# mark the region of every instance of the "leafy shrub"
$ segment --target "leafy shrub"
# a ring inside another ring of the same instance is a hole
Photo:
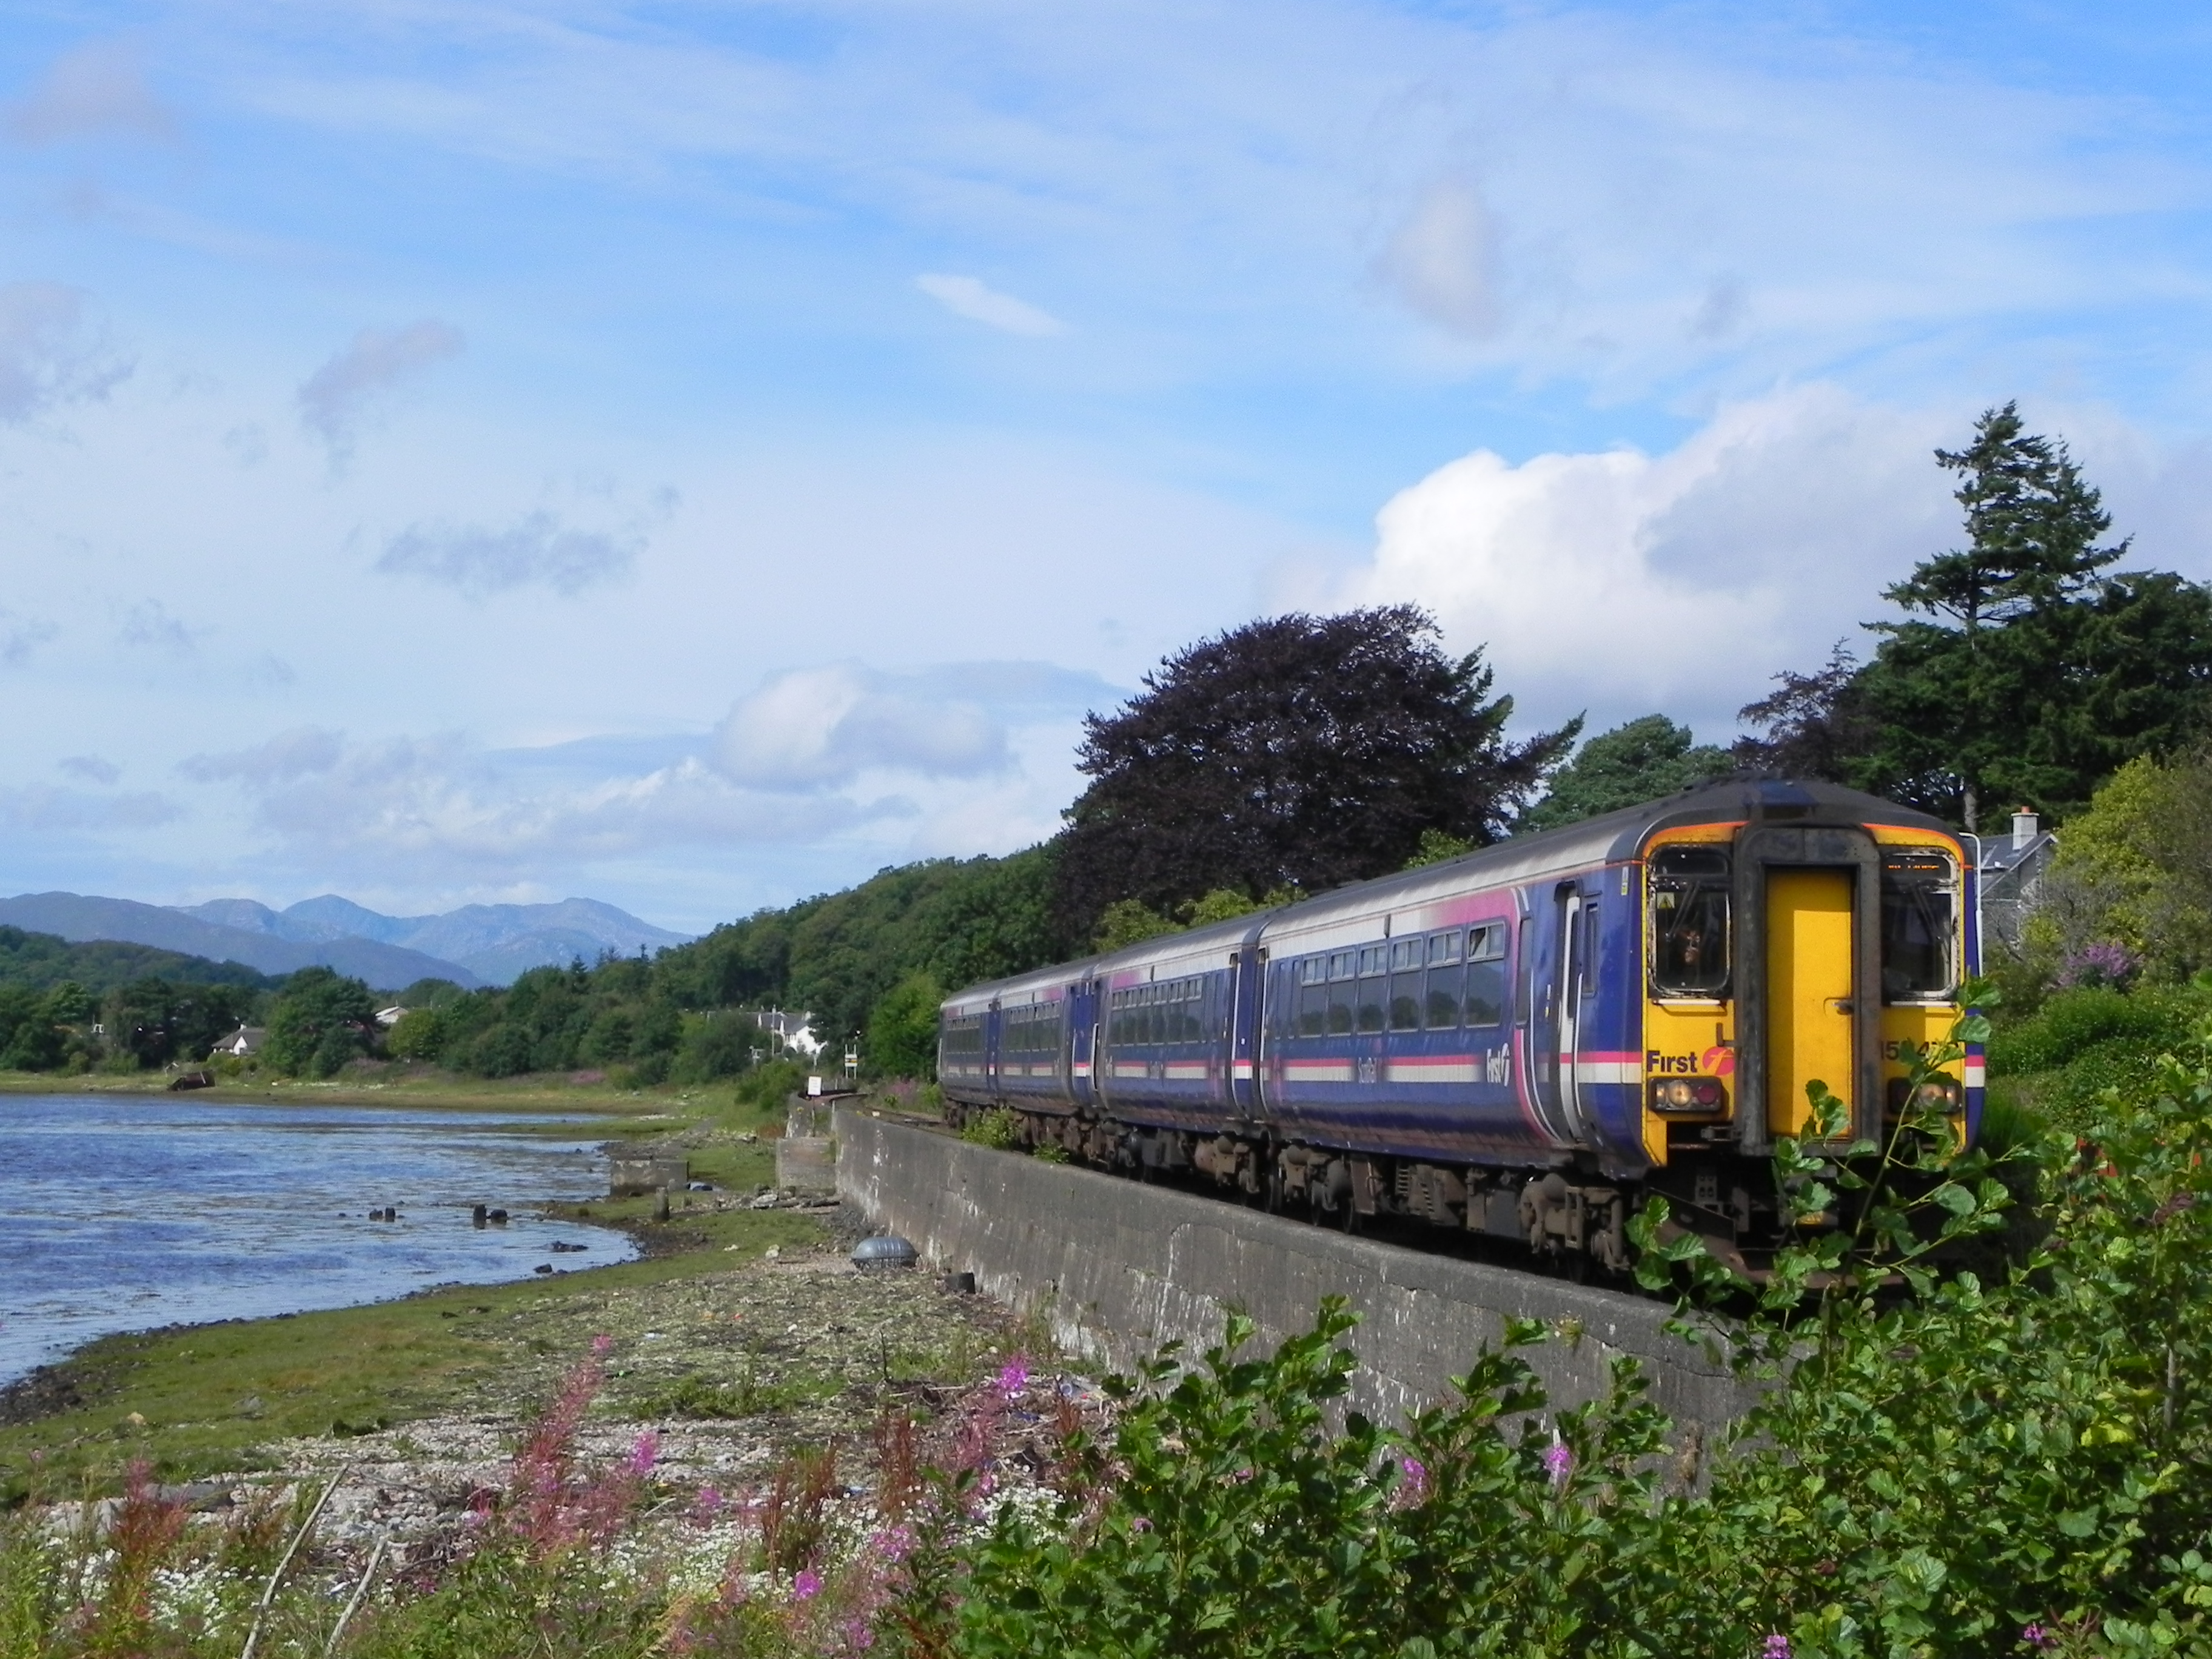
[[[404,1060],[435,1061],[442,1056],[450,1032],[444,1015],[434,1007],[413,1008],[396,1022],[386,1036],[386,1048],[394,1057]]]
[[[272,1006],[262,1057],[275,1069],[294,1074],[331,1077],[352,1059],[372,1052],[378,1030],[374,1023],[376,999],[364,981],[340,975],[326,967],[309,967],[291,975]]]
[[[1779,1254],[1763,1288],[1736,1284],[1692,1237],[1666,1238],[1658,1206],[1638,1220],[1647,1280],[1693,1272],[1692,1320],[1765,1388],[1759,1404],[1721,1440],[1699,1490],[1691,1449],[1643,1399],[1634,1366],[1618,1363],[1600,1400],[1554,1411],[1514,1348],[1544,1334],[1518,1323],[1462,1384],[1462,1401],[1390,1435],[1353,1412],[1330,1426],[1352,1366],[1340,1308],[1263,1359],[1242,1357],[1245,1319],[1190,1373],[1164,1357],[1128,1385],[1111,1446],[1068,1439],[1066,1496],[1047,1518],[1009,1506],[980,1540],[952,1542],[918,1601],[941,1620],[918,1649],[1000,1659],[1030,1653],[1446,1659],[1446,1656],[1699,1655],[1844,1659],[2002,1654],[2212,1656],[2212,1392],[2197,1382],[2212,1364],[2212,1070],[2172,1065],[2124,1108],[2110,1099],[2033,1142],[2020,1163],[2048,1229],[1990,1282],[1937,1263],[2003,1223],[2009,1196],[1983,1152],[1962,1153],[1932,1115],[1841,1165],[1784,1140],[1777,1167],[1800,1214],[1843,1206],[1848,1224]],[[1741,1322],[1695,1314],[1710,1291],[1752,1310]],[[1849,1121],[1832,1098],[1815,1103],[1828,1137]]]
[[[2119,1042],[2135,1044],[2153,1054],[2176,1048],[2190,1040],[2206,1005],[2203,994],[2193,988],[2148,988],[2130,994],[2106,985],[2060,991],[2047,997],[2033,1016],[1996,1028],[1988,1046],[1989,1067],[1995,1075],[2021,1075],[2061,1069],[2100,1044]]]
[[[771,1060],[746,1073],[738,1081],[735,1097],[739,1107],[765,1116],[782,1114],[787,1097],[804,1091],[808,1073],[805,1065],[794,1060]]]
[[[922,972],[908,975],[877,1002],[866,1028],[866,1053],[871,1070],[880,1075],[926,1080],[934,1077],[940,1008],[945,991],[933,976]]]
[[[721,1010],[685,1018],[679,1048],[669,1071],[672,1079],[680,1084],[698,1085],[735,1076],[752,1066],[755,1050],[768,1051],[775,1043],[750,1016],[735,1010]]]
[[[961,1139],[974,1144],[996,1149],[1009,1149],[1018,1145],[1021,1123],[1018,1115],[1009,1109],[996,1108],[972,1115],[961,1130]]]

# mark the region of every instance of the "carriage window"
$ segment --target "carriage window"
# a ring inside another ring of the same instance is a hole
[[[1505,964],[1501,958],[1468,963],[1466,971],[1465,1012],[1466,1024],[1472,1027],[1493,1027],[1504,1023],[1507,990]]]
[[[1957,877],[1952,860],[1935,848],[1886,851],[1881,878],[1881,974],[1884,1001],[1893,1003],[1948,1000],[1956,987],[1954,952],[1957,927]]]
[[[1376,975],[1387,971],[1388,947],[1380,945],[1362,948],[1359,952],[1359,972],[1363,976]]]
[[[1460,1006],[1465,969],[1455,962],[1431,966],[1427,972],[1425,1025],[1430,1030],[1449,1030],[1459,1025]]]
[[[1320,1036],[1325,1033],[1328,1021],[1328,988],[1325,982],[1310,982],[1299,988],[1296,1028],[1297,1036],[1307,1037]]]
[[[1655,994],[1724,999],[1729,985],[1730,859],[1726,849],[1711,847],[1662,848],[1653,855],[1650,870],[1651,977]]]
[[[1328,988],[1328,1032],[1333,1035],[1348,1034],[1353,1030],[1357,982],[1350,980],[1334,980]]]
[[[1505,924],[1498,923],[1472,929],[1468,940],[1464,990],[1465,1023],[1471,1027],[1494,1027],[1504,1022],[1508,997]]]
[[[1391,976],[1389,1023],[1393,1030],[1411,1030],[1419,1029],[1421,1024],[1423,990],[1423,974],[1419,963],[1418,942],[1414,941],[1413,963],[1409,968],[1394,972]]]
[[[1353,979],[1357,973],[1357,952],[1352,951],[1332,952],[1328,959],[1328,977],[1332,981]]]
[[[1434,935],[1428,939],[1427,959],[1431,965],[1455,963],[1460,960],[1461,935],[1455,931]]]
[[[1358,982],[1358,1029],[1362,1032],[1379,1032],[1384,1029],[1389,987],[1387,975],[1378,973],[1364,975]],[[1384,954],[1379,948],[1362,954],[1379,958]]]

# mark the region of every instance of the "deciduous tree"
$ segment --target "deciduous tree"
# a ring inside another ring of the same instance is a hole
[[[1079,765],[1092,781],[1070,811],[1059,858],[1060,907],[1073,935],[1085,938],[1109,904],[1131,898],[1165,915],[1218,887],[1258,896],[1282,887],[1315,891],[1401,867],[1432,829],[1480,844],[1501,836],[1572,743],[1580,722],[1514,744],[1504,736],[1512,699],[1492,695],[1493,676],[1479,651],[1455,659],[1441,650],[1436,622],[1419,608],[1397,605],[1322,617],[1296,614],[1253,623],[1176,653],[1145,680],[1143,691],[1114,714],[1089,716]]]
[[[1557,827],[1657,799],[1730,775],[1735,765],[1729,752],[1711,744],[1696,744],[1692,732],[1655,713],[1591,738],[1558,773],[1547,796],[1524,815],[1521,828],[1536,830]]]

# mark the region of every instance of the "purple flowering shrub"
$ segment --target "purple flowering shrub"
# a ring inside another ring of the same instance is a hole
[[[2051,981],[2056,988],[2124,988],[2136,975],[2140,965],[2125,946],[2112,941],[2097,941],[2068,956]]]

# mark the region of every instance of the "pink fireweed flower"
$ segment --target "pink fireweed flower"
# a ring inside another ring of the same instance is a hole
[[[2040,1650],[2051,1646],[2053,1639],[2050,1632],[2038,1623],[2031,1623],[2024,1627],[2021,1632],[2021,1641],[2031,1648]]]
[[[875,1548],[886,1559],[894,1563],[902,1561],[911,1553],[915,1542],[915,1534],[910,1527],[901,1524],[889,1528],[877,1535],[874,1540]]]
[[[876,1635],[865,1620],[856,1619],[848,1622],[843,1632],[848,1645],[856,1650],[864,1650],[872,1647]]]
[[[1030,1368],[1024,1358],[1018,1356],[1001,1370],[997,1379],[997,1385],[1000,1391],[1009,1395],[1018,1394],[1027,1386],[1030,1377]]]
[[[614,1342],[611,1335],[602,1334],[592,1337],[590,1348],[594,1355],[604,1356],[611,1351]]]
[[[820,1593],[823,1588],[823,1581],[819,1574],[810,1568],[801,1571],[793,1579],[793,1592],[794,1599],[800,1601],[811,1600]]]
[[[1149,1533],[1152,1528],[1152,1524],[1147,1517],[1139,1516],[1133,1518],[1131,1523],[1131,1529],[1138,1534]]]
[[[1789,1637],[1778,1632],[1768,1635],[1763,1647],[1761,1659],[1792,1659],[1792,1648]]]
[[[1399,1458],[1401,1478],[1396,1496],[1399,1503],[1405,1507],[1417,1506],[1426,1499],[1429,1491],[1429,1474],[1424,1462],[1409,1455]]]
[[[1543,1454],[1544,1468],[1553,1485],[1556,1487],[1564,1486],[1573,1466],[1572,1450],[1562,1442],[1555,1441]]]
[[[658,1439],[656,1431],[647,1429],[638,1436],[626,1461],[626,1467],[631,1474],[641,1477],[649,1474],[657,1462]]]

